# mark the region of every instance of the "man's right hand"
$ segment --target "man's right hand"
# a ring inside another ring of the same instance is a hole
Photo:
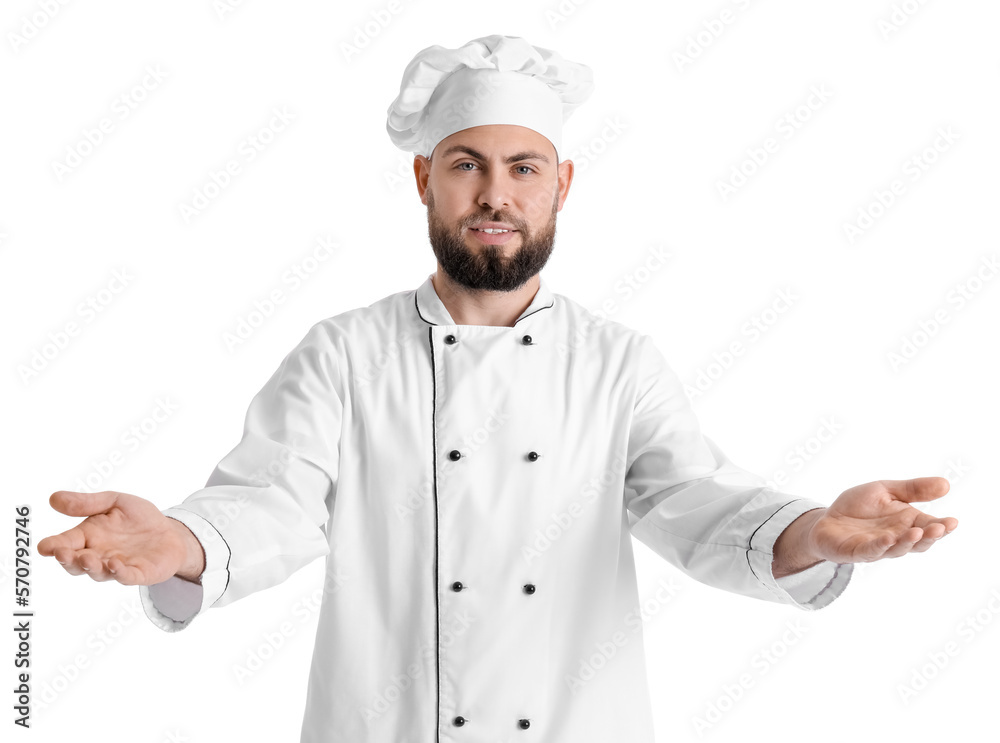
[[[162,582],[175,575],[196,582],[204,570],[204,551],[194,534],[181,522],[163,515],[153,503],[137,496],[113,491],[90,493],[67,491],[57,491],[50,496],[49,503],[56,510],[70,516],[87,517],[83,522],[65,532],[43,538],[37,545],[38,554],[53,557],[72,575],[88,574],[95,581],[116,580],[123,585],[151,585]]]

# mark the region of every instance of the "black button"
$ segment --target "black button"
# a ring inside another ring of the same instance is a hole
[[[523,591],[528,594],[533,594],[536,589],[535,585],[531,583],[523,585]]]
[[[453,721],[454,726],[462,726],[465,724],[466,720],[464,717],[460,716],[456,716]]]
[[[444,337],[444,339],[446,344],[453,344],[457,342],[457,339],[455,335],[451,334],[450,334]]]
[[[449,453],[449,457],[452,461],[456,461],[460,459],[462,455],[458,450],[453,450]]]
[[[452,590],[457,592],[463,590],[464,586],[462,582],[459,581],[455,581],[452,585]]]
[[[524,335],[522,339],[522,344],[527,345],[533,344],[532,343],[532,337],[529,335]]]
[[[539,457],[540,456],[537,452],[533,451],[532,451],[527,454],[529,461],[536,461]]]
[[[527,719],[520,719],[518,723],[520,728],[525,729],[529,728],[531,722]]]

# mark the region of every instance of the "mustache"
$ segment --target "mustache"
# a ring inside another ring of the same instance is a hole
[[[504,214],[501,212],[494,212],[467,218],[463,226],[470,227],[486,222],[498,222],[512,225],[517,230],[522,231],[526,231],[521,220],[515,218],[509,215]]]

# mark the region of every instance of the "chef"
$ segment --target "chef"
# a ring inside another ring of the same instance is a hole
[[[556,214],[565,204],[573,173],[572,161],[560,160],[562,123],[594,87],[590,69],[516,37],[491,35],[453,49],[426,47],[405,69],[399,94],[388,110],[387,130],[395,145],[414,154],[416,188],[428,210],[429,236],[438,266],[418,287],[316,322],[249,403],[242,440],[220,461],[204,488],[154,516],[170,523],[193,543],[184,569],[158,580],[125,550],[75,549],[51,536],[43,554],[55,554],[70,572],[137,585],[151,622],[170,633],[184,629],[200,614],[280,583],[317,558],[325,557],[326,578],[301,737],[303,743],[481,743],[498,741],[560,743],[654,742],[631,536],[698,581],[745,596],[816,610],[844,592],[854,564],[924,550],[958,524],[954,518],[934,519],[909,505],[947,493],[945,478],[872,482],[849,489],[830,506],[770,489],[761,478],[736,466],[701,430],[680,382],[648,335],[596,315],[550,288],[540,273],[553,247]],[[124,494],[58,494],[51,501],[67,514],[99,513]]]

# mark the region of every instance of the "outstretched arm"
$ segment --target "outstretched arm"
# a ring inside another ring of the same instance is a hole
[[[829,507],[810,510],[796,518],[778,537],[774,544],[772,570],[774,577],[779,578],[798,572],[825,560],[836,563],[872,562],[880,559],[899,557],[909,552],[923,552],[958,526],[958,520],[952,517],[935,518],[911,506],[911,502],[936,500],[946,494],[950,488],[948,480],[941,477],[922,477],[908,480],[881,480],[858,485],[843,492]]]

